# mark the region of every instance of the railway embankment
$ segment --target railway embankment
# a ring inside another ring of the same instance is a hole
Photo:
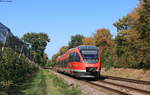
[[[108,77],[101,77],[100,80],[94,80],[82,79],[78,79],[65,74],[58,73],[51,70],[48,70],[52,73],[56,75],[60,78],[64,80],[67,84],[76,88],[76,86],[79,90],[80,88],[81,94],[82,95],[149,95],[150,93],[149,86],[150,88],[150,82],[146,81],[141,81],[130,79],[129,80],[126,78],[122,78],[112,77],[114,78]]]

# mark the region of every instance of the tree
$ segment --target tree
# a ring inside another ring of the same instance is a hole
[[[130,13],[126,16],[125,16],[121,19],[120,19],[115,23],[114,24],[114,25],[117,29],[118,34],[117,35],[115,39],[116,44],[117,44],[116,48],[117,60],[117,66],[129,67],[134,64],[136,63],[136,61],[134,57],[135,57],[135,50],[136,52],[138,48],[137,47],[137,42],[139,42],[139,41],[138,37],[139,38],[137,24],[138,26],[139,20],[138,22],[139,17],[138,13],[139,7],[135,9]],[[130,66],[129,64],[130,62]]]
[[[140,59],[140,64],[143,68],[147,68],[150,67],[150,54],[149,56],[150,52],[150,0],[141,0],[141,7],[139,11],[139,17],[140,15],[139,20],[139,26],[140,24],[139,31],[139,35],[140,35],[139,39],[141,40],[141,45],[143,46],[140,46],[140,50],[142,57],[141,61]]]
[[[95,45],[95,39],[92,37],[84,37],[82,41],[83,43],[83,45]]]
[[[40,52],[44,53],[44,51],[46,47],[48,42],[50,42],[50,39],[49,39],[47,34],[43,33],[28,33],[26,34],[22,37],[23,41],[29,45],[30,47],[31,45],[32,50],[36,51],[40,51]]]
[[[67,46],[62,46],[59,51],[60,56],[61,55],[65,53],[69,50],[69,47]]]
[[[83,36],[78,34],[76,35],[71,37],[71,41],[69,43],[69,48],[74,48],[75,47],[83,44],[82,39],[85,37]]]
[[[118,20],[117,22],[113,24],[117,29],[117,33],[118,32],[122,30],[126,30],[130,27],[127,25],[127,22],[128,18],[127,17],[123,17],[123,18]]]
[[[149,4],[150,6],[150,1],[148,0],[141,0],[140,5],[136,8],[130,13],[126,16],[121,19],[118,20],[114,25],[117,29],[118,30],[118,34],[116,38],[115,37],[116,44],[117,42],[117,47],[116,51],[118,56],[118,63],[126,65],[127,67],[142,68],[146,68],[150,66],[150,55],[149,57],[150,49],[150,29],[150,18],[149,20],[150,13]],[[121,28],[125,26],[127,28]]]
[[[22,39],[27,45],[28,43],[28,47],[31,48],[33,57],[35,62],[39,63],[44,64],[45,61],[43,60],[47,60],[44,58],[46,58],[44,54],[44,51],[46,47],[48,42],[50,42],[50,40],[47,34],[43,33],[29,33],[25,34],[22,38]]]
[[[51,65],[52,66],[56,65],[56,60],[59,55],[60,57],[60,53],[59,52],[55,54],[54,54],[51,59],[50,61]]]
[[[109,30],[104,28],[102,29],[98,29],[94,35],[95,43],[95,44],[98,48],[99,46],[101,50],[101,55],[100,53],[101,57],[101,62],[105,65],[106,69],[109,69],[111,64],[112,64],[113,61],[112,60],[114,56],[114,54],[112,53],[114,53],[112,48],[116,47],[115,46],[115,44],[112,38],[112,36]]]
[[[108,47],[113,45],[112,36],[109,30],[104,28],[102,29],[98,29],[94,35],[95,43],[96,46],[101,47]]]
[[[138,12],[141,8],[141,6],[138,6],[138,7],[134,9],[131,13],[127,14],[128,15],[123,17],[113,24],[117,29],[117,32],[121,32],[123,30],[132,30],[130,29],[139,30],[137,29],[139,26],[139,20],[138,22],[139,17],[139,13]]]
[[[141,0],[141,7],[142,7],[139,12],[140,17],[139,20],[141,26],[140,33],[141,39],[142,39],[146,40],[150,45],[150,0]]]

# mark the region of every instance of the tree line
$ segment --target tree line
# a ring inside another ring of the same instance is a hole
[[[57,57],[63,54],[68,50],[71,48],[73,48],[80,45],[94,45],[100,48],[101,48],[101,61],[106,67],[107,68],[112,67],[125,68],[150,69],[150,0],[140,0],[139,5],[135,9],[125,16],[121,18],[113,24],[117,29],[117,34],[114,39],[110,31],[110,30],[105,28],[99,29],[90,37],[86,37],[83,35],[78,34],[71,37],[71,39],[68,44],[67,46],[62,46],[59,51],[58,53],[54,54],[49,62],[49,65],[55,65]]]

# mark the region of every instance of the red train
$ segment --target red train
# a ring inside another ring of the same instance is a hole
[[[101,65],[100,58],[100,52],[99,52],[100,50],[95,46],[78,46],[78,47],[68,50],[66,53],[61,56],[60,55],[57,59],[57,63],[56,68],[58,72],[62,72],[67,73],[76,77],[80,77],[81,79],[81,77],[88,78],[86,77],[92,78],[96,78],[100,76]]]

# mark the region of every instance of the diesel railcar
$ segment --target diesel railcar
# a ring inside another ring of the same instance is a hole
[[[58,72],[60,72],[67,73],[76,77],[85,78],[96,78],[100,76],[101,65],[100,58],[100,49],[95,46],[79,46],[77,47],[69,50],[64,54],[62,55],[57,58],[57,63],[56,68]]]

